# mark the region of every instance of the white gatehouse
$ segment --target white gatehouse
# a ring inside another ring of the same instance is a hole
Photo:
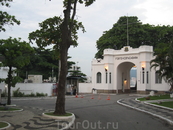
[[[108,92],[113,93],[131,92],[130,91],[130,82],[131,78],[130,76],[130,72],[131,68],[136,69],[136,80],[135,87],[134,87],[138,93],[146,93],[146,90],[156,90],[160,92],[168,91],[170,87],[169,84],[159,77],[154,68],[150,69],[150,61],[154,58],[153,53],[153,46],[143,45],[138,48],[133,48],[129,46],[125,46],[120,50],[109,49],[105,49],[103,55],[103,59],[93,59],[92,62],[92,88],[97,89],[97,92],[102,93]]]

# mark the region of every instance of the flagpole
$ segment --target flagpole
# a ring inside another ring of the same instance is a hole
[[[129,46],[129,40],[128,27],[128,13],[127,15],[127,46]]]

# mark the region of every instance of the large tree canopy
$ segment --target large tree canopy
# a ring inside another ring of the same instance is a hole
[[[151,62],[151,68],[155,68],[157,73],[164,79],[165,79],[165,81],[169,83],[171,87],[170,90],[171,91],[173,91],[173,52],[172,54],[173,46],[173,27],[171,31],[170,29],[165,36],[161,39],[160,38],[160,42],[157,46],[157,48],[155,48],[154,53],[155,57]]]
[[[30,54],[32,54],[33,50],[33,48],[29,45],[30,44],[24,41],[20,41],[22,40],[20,38],[16,39],[17,38],[11,38],[11,37],[5,40],[3,39],[0,40],[0,53],[4,58],[3,62],[2,60],[3,66],[9,66],[17,68],[20,68],[24,66],[30,62]]]
[[[59,59],[57,57],[57,53],[56,55],[55,50],[49,49],[43,49],[34,47],[33,49],[36,50],[30,56],[32,57],[29,64],[25,66],[20,69],[17,70],[18,75],[23,79],[27,79],[27,75],[33,74],[38,75],[43,75],[43,79],[49,79],[49,77],[56,77],[57,80],[58,78],[58,73],[59,65],[58,63]],[[67,72],[73,72],[69,74],[73,75],[72,76],[77,73],[78,76],[87,76],[84,74],[80,71],[74,72],[71,71],[72,65],[75,65],[75,62],[71,61],[68,61],[68,69],[71,69]],[[72,57],[68,57],[69,60]]]
[[[142,45],[152,45],[155,49],[156,45],[160,42],[160,40],[164,38],[164,37],[173,27],[167,26],[157,26],[146,24],[142,24],[138,18],[139,17],[133,16],[128,16],[130,17],[124,16],[122,17],[120,17],[118,21],[113,26],[110,30],[104,32],[102,36],[97,40],[97,47],[98,51],[95,56],[97,58],[102,58],[103,52],[103,50],[107,48],[120,49],[124,46],[126,46],[128,45],[134,48],[136,48]],[[164,39],[167,40],[169,39]]]
[[[5,31],[5,29],[4,25],[14,25],[15,23],[19,25],[20,24],[20,20],[19,22],[15,17],[16,16],[13,16],[7,13],[8,12],[0,11],[0,32],[3,31]],[[0,0],[0,6],[3,6],[10,7],[9,1],[10,2],[14,1],[12,0]]]
[[[29,43],[25,42],[26,41],[21,41],[21,39],[18,39],[14,38],[14,39],[10,37],[11,38],[9,38],[5,40],[0,40],[0,55],[4,57],[4,60],[3,58],[1,66],[4,66],[9,68],[8,75],[6,79],[4,79],[6,84],[8,85],[8,97],[7,104],[11,104],[11,87],[15,87],[15,85],[18,81],[19,77],[13,75],[13,71],[16,70],[11,68],[14,67],[17,69],[22,67],[28,64],[29,64],[30,60],[30,54],[34,53],[32,47],[30,47]]]
[[[32,48],[35,50],[34,53],[31,54],[31,58],[32,57],[29,64],[20,69],[18,69],[18,73],[21,78],[23,79],[27,78],[26,76],[30,74],[41,75],[39,74],[43,75],[44,80],[45,79],[49,79],[47,78],[54,76],[52,77],[57,77],[58,75],[58,60],[55,56],[54,51],[50,49],[45,49],[35,48],[36,47]],[[52,72],[53,70],[53,74]]]
[[[54,49],[59,52],[59,47],[62,41],[61,36],[62,35],[61,32],[60,27],[63,21],[61,17],[60,17],[54,16],[56,17],[46,19],[46,20],[41,23],[39,23],[40,29],[33,32],[29,34],[29,38],[31,42],[35,41],[40,48],[43,48],[53,44],[54,45]],[[85,30],[81,22],[76,22],[78,21],[74,20],[74,29],[72,31],[72,38],[71,45],[77,46],[77,41],[78,37],[77,35],[77,31],[80,27],[85,33]]]

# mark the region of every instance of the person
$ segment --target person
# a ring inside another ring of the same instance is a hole
[[[73,95],[76,95],[76,86],[74,86],[73,89]]]
[[[71,95],[73,95],[73,89],[74,89],[72,85],[71,86]]]

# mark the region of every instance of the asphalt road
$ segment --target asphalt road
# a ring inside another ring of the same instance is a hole
[[[129,97],[128,95],[125,94],[121,95],[110,95],[110,100],[106,100],[108,95],[103,95],[99,96],[94,94],[94,98],[92,95],[85,95],[84,98],[76,98],[73,96],[68,96],[66,99],[66,111],[68,111],[74,113],[76,117],[76,120],[74,124],[70,129],[73,130],[126,130],[173,130],[173,126],[168,125],[165,121],[159,119],[147,114],[119,105],[115,102],[119,99]],[[41,99],[39,100],[14,100],[11,102],[20,105],[34,107],[42,108],[52,110],[54,110],[56,99]],[[90,99],[93,98],[95,99]]]

